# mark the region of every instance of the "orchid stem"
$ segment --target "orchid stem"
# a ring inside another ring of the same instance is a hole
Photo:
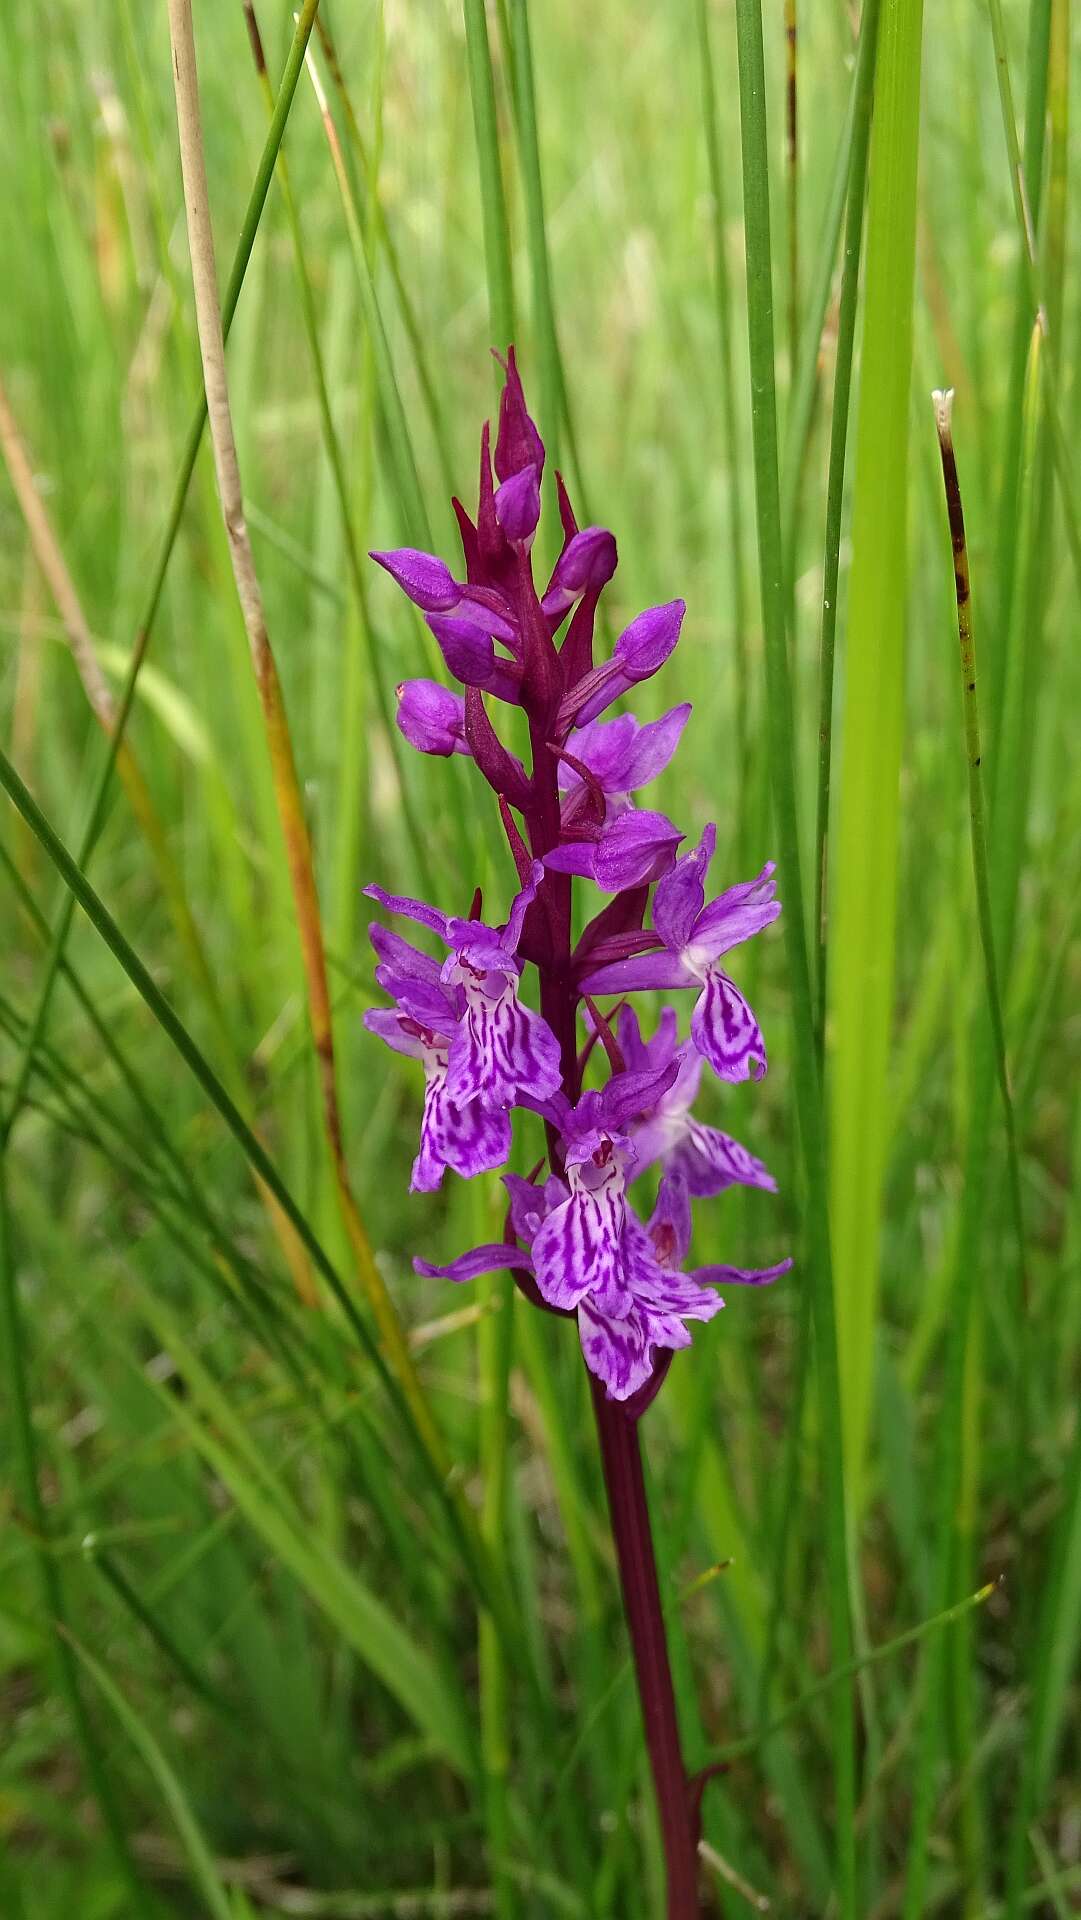
[[[697,1855],[690,1786],[684,1765],[636,1421],[608,1397],[599,1382],[591,1378],[592,1395],[625,1614],[629,1629],[647,1747],[656,1793],[668,1883],[667,1920],[698,1920]]]

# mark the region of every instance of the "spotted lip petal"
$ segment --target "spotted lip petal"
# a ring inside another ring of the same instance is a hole
[[[766,1050],[757,1020],[747,1001],[734,984],[717,966],[710,966],[703,990],[693,1010],[691,1028],[694,1044],[720,1078],[733,1082],[761,1078],[767,1070]]]
[[[411,1191],[433,1191],[440,1186],[446,1166],[466,1179],[505,1166],[511,1147],[511,1125],[508,1113],[487,1108],[482,1101],[474,1099],[460,1106],[448,1092],[446,1063],[441,1062],[427,1069],[419,1152],[413,1164]]]

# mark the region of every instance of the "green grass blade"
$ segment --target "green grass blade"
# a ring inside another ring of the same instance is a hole
[[[68,1636],[69,1643],[77,1658],[143,1759],[171,1816],[190,1866],[192,1877],[213,1920],[236,1920],[229,1897],[178,1777],[144,1717],[137,1714],[102,1664],[73,1637]]]
[[[820,1061],[824,1052],[827,968],[827,887],[836,629],[844,487],[859,280],[880,0],[867,0],[862,13],[854,93],[854,105],[830,435],[825,528],[819,662],[819,713],[816,811],[813,874],[814,901],[812,931],[816,946],[816,1031]]]
[[[794,724],[785,627],[784,568],[778,464],[769,195],[762,23],[759,0],[737,0],[737,15],[749,338],[760,585],[765,646],[768,746],[785,910],[783,917],[793,1021],[795,1094],[806,1177],[807,1239],[814,1299],[818,1395],[823,1467],[831,1640],[835,1664],[844,1665],[852,1656],[846,1517],[835,1313],[826,1186],[826,1153],[804,914],[795,777]],[[833,1701],[835,1823],[838,1901],[843,1920],[853,1920],[856,1909],[855,1834],[855,1760],[851,1686],[839,1685]]]
[[[502,352],[515,338],[515,309],[512,264],[493,72],[485,0],[463,0],[469,82],[480,185],[491,343]]]
[[[879,27],[867,234],[866,290],[855,474],[841,782],[834,844],[829,971],[830,1198],[837,1295],[846,1474],[852,1517],[858,1515],[871,1392],[880,1251],[880,1209],[888,1143],[886,1091],[892,1020],[908,566],[908,446],[918,150],[922,0],[884,0]]]
[[[50,1531],[39,1480],[40,1471],[25,1359],[25,1331],[20,1307],[8,1194],[8,1151],[0,1149],[0,1327],[14,1458],[20,1494],[33,1535],[47,1621],[54,1636],[58,1677],[92,1789],[112,1844],[121,1878],[138,1907],[144,1902],[144,1891],[97,1736],[83,1699],[66,1628],[66,1611],[59,1565],[50,1548]]]

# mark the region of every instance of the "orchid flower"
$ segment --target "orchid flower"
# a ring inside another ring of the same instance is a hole
[[[762,1077],[766,1070],[766,1052],[758,1022],[749,1004],[719,964],[720,958],[771,923],[782,909],[775,898],[774,863],[767,863],[755,880],[733,887],[706,906],[704,879],[715,850],[716,829],[712,824],[704,830],[697,850],[681,858],[659,883],[654,896],[652,949],[593,969],[582,980],[582,990],[590,995],[688,987],[700,989],[690,1022],[694,1046],[720,1078],[731,1081]]]

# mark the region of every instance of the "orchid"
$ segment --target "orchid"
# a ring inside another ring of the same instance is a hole
[[[516,955],[526,911],[534,898],[544,870],[537,861],[526,885],[515,896],[505,925],[494,929],[477,920],[456,918],[411,898],[390,895],[373,884],[364,891],[392,913],[412,919],[438,935],[450,951],[441,969],[433,961],[425,982],[444,992],[456,1014],[454,1034],[447,1047],[445,1090],[450,1099],[465,1107],[479,1100],[486,1109],[506,1110],[524,1088],[541,1097],[556,1091],[560,1082],[559,1046],[545,1019],[520,1002],[517,985],[522,966]],[[376,977],[408,1010],[414,982],[385,962]],[[414,954],[421,963],[427,956]]]
[[[719,1287],[765,1285],[791,1269],[788,1258],[763,1268],[691,1264],[692,1204],[738,1184],[775,1191],[768,1169],[734,1139],[695,1115],[704,1063],[726,1082],[762,1077],[767,1056],[756,1016],[720,962],[777,917],[772,865],[707,904],[705,884],[717,837],[711,823],[688,853],[680,825],[636,797],[671,765],[691,713],[686,702],[645,723],[613,706],[662,669],[680,641],[686,608],[679,598],[640,611],[622,628],[608,658],[595,659],[597,606],[619,559],[614,535],[602,526],[579,527],[561,475],[554,476],[563,540],[546,586],[539,591],[532,572],[546,450],[527,407],[513,348],[508,351],[494,450],[484,427],[476,515],[454,500],[464,562],[455,572],[439,557],[407,548],[372,555],[424,617],[454,686],[425,678],[398,688],[398,728],[422,754],[469,760],[494,793],[518,883],[501,922],[485,920],[479,890],[464,916],[373,885],[365,890],[389,915],[412,922],[443,946],[439,958],[373,921],[377,983],[393,1004],[366,1013],[367,1028],[423,1066],[425,1091],[412,1187],[434,1190],[449,1170],[467,1178],[508,1166],[514,1129],[545,1125],[547,1172],[503,1174],[509,1204],[504,1235],[442,1262],[413,1258],[418,1276],[460,1282],[507,1271],[532,1307],[575,1322],[591,1393],[664,1837],[672,1913],[692,1913],[698,1794],[683,1765],[638,1442],[638,1424],[693,1334],[723,1308]],[[646,1041],[628,994],[694,988],[689,1034],[681,1039],[672,1006]],[[519,708],[529,736],[529,767],[506,746],[495,720],[505,706]],[[594,885],[604,900],[573,943],[575,879]],[[651,1213],[631,1190],[659,1167],[659,1191]],[[527,966],[535,971],[538,1005],[530,1005]],[[620,996],[609,1018],[597,1003],[607,994]],[[596,1063],[606,1057],[611,1073],[594,1085]]]
[[[679,598],[645,610],[624,626],[608,659],[594,659],[596,605],[617,564],[616,542],[604,527],[579,528],[561,477],[556,481],[564,541],[545,589],[538,593],[531,568],[546,450],[527,408],[513,348],[507,356],[494,451],[484,429],[476,518],[454,501],[463,547],[462,578],[438,556],[404,548],[373,555],[423,615],[458,690],[428,678],[398,688],[400,731],[421,753],[470,758],[496,794],[520,884],[500,925],[481,920],[479,899],[467,918],[370,885],[367,896],[438,938],[446,952],[439,961],[374,923],[378,983],[394,1003],[365,1016],[370,1031],[423,1065],[425,1092],[413,1187],[431,1191],[449,1169],[465,1178],[507,1166],[515,1109],[542,1114],[548,1131],[551,1177],[534,1195],[535,1230],[523,1234],[522,1195],[510,1210],[517,1237],[491,1255],[495,1264],[531,1277],[532,1296],[553,1311],[577,1314],[586,1364],[614,1400],[633,1401],[661,1357],[688,1342],[685,1322],[710,1318],[719,1304],[696,1270],[684,1275],[655,1255],[657,1219],[645,1228],[627,1202],[626,1187],[660,1162],[669,1227],[678,1194],[680,1260],[690,1239],[690,1197],[713,1197],[735,1183],[774,1189],[763,1163],[693,1113],[704,1061],[725,1081],[761,1076],[767,1060],[757,1018],[720,963],[724,955],[777,917],[771,866],[707,905],[704,886],[717,835],[710,824],[692,852],[680,854],[684,832],[665,813],[637,805],[637,794],[669,768],[691,714],[686,702],[643,724],[629,712],[603,718],[613,704],[661,669],[679,642],[686,608]],[[605,1088],[583,1091],[576,1027],[583,1008],[595,1040],[607,1030],[596,997],[689,986],[698,990],[687,1039],[680,1041],[671,1008],[648,1044],[629,1005],[622,1005],[609,1049],[615,1071]],[[530,771],[506,748],[485,698],[523,708],[533,751]],[[608,899],[571,953],[571,888],[575,877],[591,881]],[[530,1006],[521,991],[526,958],[538,968],[541,1006]],[[477,1270],[481,1249],[440,1270],[457,1279]]]

